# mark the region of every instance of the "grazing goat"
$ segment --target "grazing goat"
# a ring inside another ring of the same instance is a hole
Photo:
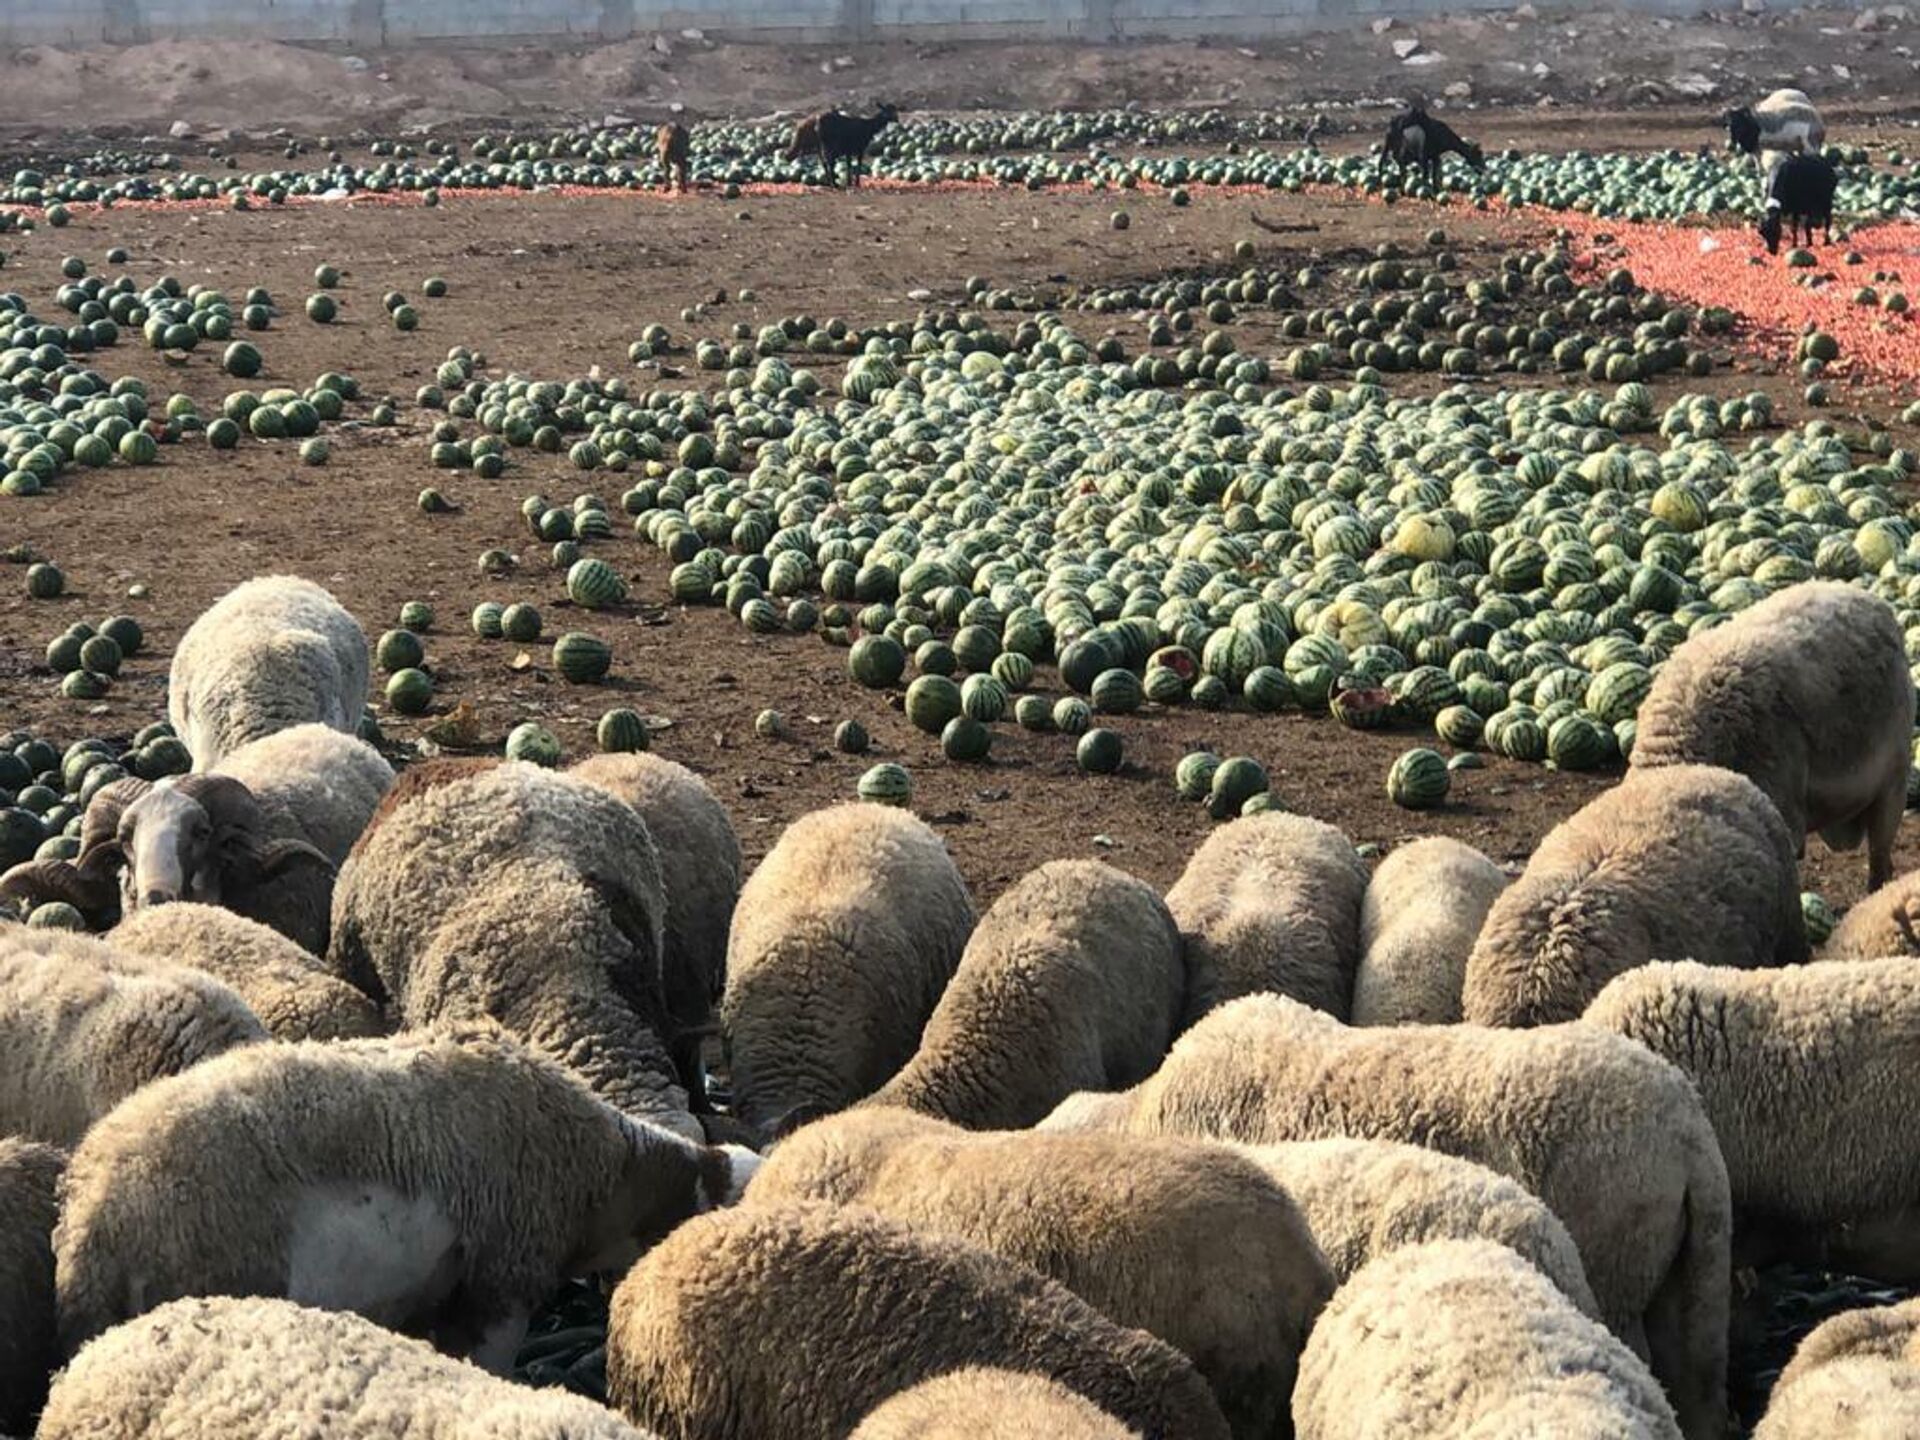
[[[1418,105],[1394,116],[1389,123],[1377,170],[1382,173],[1389,158],[1403,171],[1410,167],[1418,167],[1432,188],[1438,189],[1442,182],[1444,156],[1450,153],[1459,155],[1475,170],[1484,169],[1484,156],[1479,144],[1465,140],[1443,121],[1431,116]]]
[[[797,159],[811,152],[819,153],[827,185],[838,187],[838,168],[844,160],[847,166],[850,188],[858,185],[861,164],[868,146],[879,132],[899,117],[897,107],[884,102],[878,104],[872,117],[849,116],[837,110],[826,111],[799,121],[787,154],[787,159]]]
[[[1769,176],[1785,154],[1816,153],[1825,145],[1826,129],[1820,115],[1804,92],[1793,89],[1776,90],[1756,105],[1730,108],[1723,117],[1729,133],[1729,147],[1751,157],[1759,175]]]
[[[684,125],[670,121],[659,126],[656,132],[655,143],[659,165],[669,186],[684,194],[689,188],[690,133]]]
[[[1812,248],[1816,223],[1823,227],[1826,244],[1833,244],[1832,229],[1833,202],[1837,186],[1837,170],[1823,157],[1812,153],[1783,156],[1768,178],[1765,212],[1757,226],[1770,255],[1778,255],[1785,219],[1787,238],[1793,243],[1804,230],[1807,247]]]

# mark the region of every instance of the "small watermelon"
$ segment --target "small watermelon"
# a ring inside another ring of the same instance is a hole
[[[1103,728],[1091,728],[1081,735],[1075,750],[1076,763],[1083,772],[1091,774],[1110,774],[1119,771],[1124,759],[1124,745],[1119,733]]]
[[[1218,756],[1208,751],[1195,751],[1185,755],[1177,765],[1175,772],[1175,788],[1182,798],[1196,801],[1208,797],[1214,775],[1222,763]]]
[[[610,646],[595,636],[581,632],[568,632],[557,639],[552,648],[552,659],[555,669],[568,681],[578,684],[593,683],[603,678],[610,669],[612,654]]]
[[[503,607],[496,602],[488,601],[477,605],[471,614],[471,628],[476,635],[482,638],[500,638],[504,635],[503,616]]]
[[[1252,710],[1269,713],[1280,711],[1295,700],[1294,686],[1283,670],[1272,665],[1261,665],[1249,672],[1243,684],[1243,694]]]
[[[1144,697],[1141,681],[1131,670],[1115,667],[1102,672],[1094,681],[1088,692],[1094,709],[1100,713],[1115,714],[1130,713],[1138,709]]]
[[[1054,728],[1063,734],[1077,736],[1085,733],[1091,722],[1092,709],[1086,702],[1074,696],[1063,697],[1054,705],[1051,716]]]
[[[1404,753],[1393,763],[1387,781],[1387,794],[1394,803],[1408,809],[1426,809],[1439,805],[1446,799],[1450,785],[1450,772],[1444,758],[1431,749],[1417,748]]]
[[[1375,729],[1383,725],[1393,712],[1393,700],[1390,692],[1382,687],[1345,688],[1333,694],[1328,706],[1335,719],[1345,727],[1358,729]]]
[[[1238,815],[1248,798],[1270,789],[1269,779],[1263,767],[1250,757],[1238,756],[1222,761],[1213,772],[1208,791],[1208,807],[1211,818],[1222,820]]]
[[[857,719],[840,722],[833,734],[833,742],[836,749],[845,754],[858,755],[867,753],[872,742],[865,727]]]
[[[588,609],[599,609],[623,603],[628,595],[627,583],[614,568],[604,560],[591,557],[575,561],[567,572],[566,587],[570,598],[577,604]]]
[[[416,668],[423,664],[425,656],[424,647],[418,637],[409,629],[388,630],[382,635],[375,648],[375,660],[381,669],[390,673]]]
[[[533,606],[524,602],[517,602],[508,606],[501,612],[500,621],[501,634],[507,639],[520,643],[526,643],[539,639],[543,629],[543,620],[538,610]]]
[[[398,713],[406,715],[417,715],[425,712],[433,699],[433,686],[431,678],[422,670],[412,667],[403,667],[391,674],[386,689],[386,697],[389,705]]]
[[[990,674],[974,673],[961,686],[962,707],[965,715],[984,723],[996,722],[1004,717],[1008,703],[1006,687]]]
[[[787,721],[783,713],[776,709],[762,709],[756,716],[754,724],[755,733],[762,739],[776,740],[786,738],[788,731]]]
[[[948,759],[961,762],[981,761],[987,758],[991,749],[992,732],[988,726],[972,716],[963,714],[950,720],[941,732],[942,750]]]
[[[1224,681],[1214,675],[1202,675],[1195,680],[1188,697],[1194,705],[1203,710],[1219,710],[1225,705],[1229,697],[1229,691]]]
[[[1016,722],[1023,730],[1043,733],[1054,729],[1053,706],[1045,697],[1036,695],[1024,695],[1016,701],[1014,713]]]
[[[422,633],[430,629],[434,619],[434,613],[431,607],[424,602],[410,601],[403,604],[399,613],[399,622],[402,627],[416,633]]]
[[[903,807],[910,803],[913,789],[911,776],[904,768],[896,764],[884,762],[873,767],[863,774],[858,782],[857,793],[861,799],[874,803]]]
[[[58,567],[50,563],[40,562],[30,566],[26,573],[26,589],[29,596],[36,599],[52,599],[61,595],[65,587],[65,577]]]
[[[850,648],[848,661],[849,671],[857,682],[869,688],[886,688],[898,682],[905,670],[907,659],[906,651],[897,640],[885,635],[864,635]]]
[[[1816,947],[1824,944],[1831,934],[1837,922],[1835,914],[1828,902],[1816,892],[1801,892],[1800,905],[1809,943]]]
[[[964,712],[964,701],[960,687],[947,677],[936,675],[922,675],[914,680],[906,692],[904,705],[907,718],[917,728],[931,735],[940,735],[949,721]]]
[[[596,728],[596,740],[600,749],[607,753],[629,753],[649,750],[651,741],[651,733],[643,718],[637,712],[627,708],[616,708],[608,711],[600,718]]]
[[[506,759],[527,762],[551,768],[558,765],[562,754],[558,739],[544,726],[536,722],[524,722],[509,733],[505,745]]]

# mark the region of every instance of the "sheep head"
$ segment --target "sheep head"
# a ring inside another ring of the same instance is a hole
[[[92,799],[82,824],[80,849],[75,859],[36,859],[14,866],[0,877],[0,900],[26,911],[43,903],[66,902],[79,911],[91,930],[109,930],[121,917],[122,905],[117,879],[125,860],[116,832],[119,814],[130,801],[148,788],[147,782],[129,777],[102,787]]]

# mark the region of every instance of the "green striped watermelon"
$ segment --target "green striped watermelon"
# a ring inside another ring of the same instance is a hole
[[[612,655],[610,645],[594,636],[581,632],[568,632],[557,639],[552,648],[552,659],[555,669],[568,681],[578,684],[593,683],[603,678],[610,670]]]

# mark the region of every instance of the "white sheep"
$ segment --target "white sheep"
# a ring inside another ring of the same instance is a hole
[[[1870,890],[1892,877],[1892,845],[1906,805],[1916,698],[1901,626],[1890,606],[1871,592],[1835,582],[1805,582],[1781,591],[1682,644],[1660,669],[1637,715],[1632,771],[1678,764],[1717,765],[1749,776],[1777,809],[1799,854],[1809,831],[1819,832],[1834,850],[1854,849],[1867,838]],[[1683,959],[1688,952],[1670,952],[1658,958]]]
[[[978,925],[908,1064],[865,1103],[904,1106],[975,1128],[1016,1128],[1032,1125],[1075,1089],[1103,1089],[1130,1084],[1153,1072],[1178,1031],[1186,982],[1179,932],[1160,897],[1145,883],[1097,861],[1065,860],[1044,864],[1004,892]]]
[[[1250,993],[1271,992],[1289,995],[1345,1020],[1348,1015],[1359,948],[1359,914],[1368,876],[1351,842],[1339,829],[1305,816],[1271,811],[1236,820],[1214,832],[1194,853],[1166,902],[1184,938],[1189,976],[1185,1016],[1187,1024],[1223,1002]]]
[[[1723,117],[1729,133],[1729,147],[1751,156],[1756,172],[1765,178],[1786,155],[1821,152],[1827,137],[1823,119],[1803,90],[1785,88],[1776,90],[1755,105],[1730,108]]]
[[[1296,1440],[1488,1440],[1497,1436],[1579,1437],[1583,1440],[1680,1440],[1674,1414],[1644,1364],[1599,1323],[1579,1313],[1547,1279],[1512,1251],[1487,1240],[1448,1240],[1396,1249],[1369,1264],[1342,1286],[1315,1326],[1292,1399]]]
[[[1258,1144],[1343,1136],[1409,1141],[1482,1164],[1527,1186],[1558,1215],[1577,1245],[1602,1318],[1662,1379],[1690,1437],[1720,1436],[1724,1425],[1731,1217],[1727,1173],[1701,1100],[1684,1074],[1640,1045],[1580,1023],[1520,1030],[1459,1026],[1351,1028],[1284,996],[1246,996],[1211,1013],[1178,1041],[1157,1073],[1125,1095],[1104,1102],[1103,1124],[1134,1134],[1214,1137]]]
[[[73,1152],[55,1242],[60,1337],[65,1351],[169,1299],[196,1294],[275,1295],[324,1308],[354,1311],[502,1371],[511,1363],[531,1312],[567,1277],[622,1267],[686,1217],[736,1198],[755,1163],[745,1152],[712,1149],[630,1119],[592,1095],[564,1070],[486,1025],[414,1032],[394,1038],[252,1047],[146,1088],[95,1125]]]
[[[231,990],[199,971],[120,952],[99,941],[71,933],[0,925],[0,1130],[0,1134],[20,1135],[63,1146],[72,1145],[102,1116],[140,1088],[233,1049],[269,1038],[260,1022]]]
[[[179,1298],[109,1332],[85,1346],[55,1382],[37,1440],[232,1440],[236,1436],[323,1436],[331,1440],[655,1440],[587,1399],[550,1389],[535,1389],[503,1380],[353,1314],[303,1307],[278,1298]]]
[[[1746,777],[1711,765],[1676,765],[1638,769],[1555,827],[1539,844],[1521,877],[1492,904],[1467,962],[1462,1001],[1463,1019],[1475,1025],[1528,1026],[1574,1020],[1612,977],[1650,961],[1685,957],[1732,967],[1797,964],[1809,956],[1794,853],[1789,832],[1765,795]]]
[[[67,1157],[55,1147],[15,1138],[0,1138],[0,1434],[27,1434],[45,1398],[48,1378],[58,1360],[54,1339],[54,1262],[50,1237],[58,1214],[57,1185]]]
[[[1069,1388],[1042,1376],[974,1365],[924,1381],[896,1394],[865,1417],[848,1440],[1139,1440],[1138,1433]]]
[[[1920,1434],[1920,1301],[1909,1300],[1899,1304],[1846,1311],[1823,1322],[1802,1340],[1774,1385],[1765,1414],[1753,1431],[1754,1440],[1888,1440]]]
[[[667,1010],[675,1029],[671,1041],[681,1079],[696,1100],[704,1099],[705,1087],[700,1041],[709,1030],[725,986],[728,934],[741,886],[743,863],[739,844],[726,811],[704,781],[691,770],[654,754],[603,754],[576,763],[568,772],[575,778],[603,787],[634,808],[656,839],[667,906],[663,981]]]
[[[1211,1143],[1092,1134],[979,1133],[895,1108],[860,1108],[810,1124],[782,1140],[757,1172],[746,1199],[752,1205],[821,1201],[877,1212],[920,1233],[958,1238],[1049,1276],[1119,1324],[1146,1330],[1189,1356],[1209,1383],[1236,1436],[1265,1440],[1283,1425],[1301,1345],[1334,1284],[1294,1201],[1253,1160]]]
[[[192,623],[175,648],[169,676],[168,716],[199,770],[211,769],[238,747],[284,729],[313,721],[352,735],[358,731],[365,708],[370,671],[367,638],[356,621],[322,586],[290,575],[250,579],[226,593]]]
[[[722,1016],[734,1113],[753,1126],[774,1127],[791,1116],[837,1110],[880,1088],[914,1054],[922,1029],[954,972],[974,924],[973,906],[957,869],[937,833],[908,812],[855,803],[806,814],[787,828],[743,888],[731,928]]]
[[[1911,1123],[1914,1099],[1920,1092],[1920,958],[1827,962],[1784,969],[1747,972],[1684,963],[1650,965],[1614,980],[1590,1006],[1583,1020],[1636,1041],[1685,1072],[1698,1090],[1727,1166],[1741,1241],[1782,1242],[1793,1256],[1821,1266],[1903,1283],[1920,1280],[1920,1260],[1913,1243],[1913,1210],[1920,1201],[1920,1139]]]
[[[1354,983],[1351,1022],[1357,1025],[1444,1024],[1460,1021],[1466,963],[1488,912],[1508,883],[1506,873],[1471,845],[1435,835],[1395,849],[1377,867],[1367,886],[1360,916],[1361,955]]]
[[[374,998],[397,1028],[485,1017],[577,1072],[600,1096],[634,1117],[656,1121],[694,1140],[705,1138],[670,1058],[662,969],[666,904],[654,839],[635,810],[599,787],[523,762],[434,761],[406,767],[335,881],[330,970]]]
[[[1904,955],[1920,957],[1920,869],[1901,874],[1848,909],[1821,950],[1821,959],[1873,959]]]

